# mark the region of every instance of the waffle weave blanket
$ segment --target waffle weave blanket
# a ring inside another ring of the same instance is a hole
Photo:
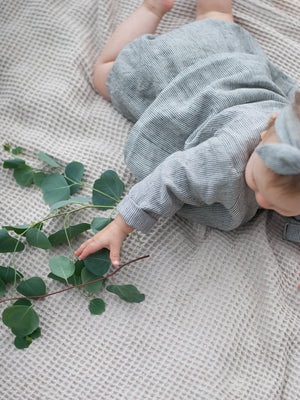
[[[13,336],[8,328],[1,324],[0,399],[11,400],[296,400],[300,398],[300,290],[299,245],[282,239],[285,219],[273,212],[261,211],[250,223],[229,233],[189,222],[179,217],[161,218],[148,234],[140,234],[141,245],[134,234],[129,236],[122,248],[121,263],[150,253],[149,258],[124,268],[114,278],[116,284],[134,284],[147,298],[140,304],[126,303],[106,291],[102,297],[107,304],[105,313],[99,316],[90,315],[87,301],[76,291],[66,292],[37,303],[42,335],[26,350],[17,350],[13,344]],[[49,154],[63,165],[73,161],[83,162],[85,169],[84,182],[90,185],[107,169],[115,170],[125,183],[126,193],[136,181],[123,161],[123,151],[132,124],[116,111],[112,105],[94,90],[92,81],[93,67],[104,45],[113,31],[140,3],[136,0],[42,0],[1,0],[0,5],[0,131],[2,159],[7,158],[2,145],[8,142],[24,148],[24,156],[30,165],[38,167],[43,163],[36,156],[39,150]],[[235,20],[255,37],[272,62],[300,83],[299,0],[237,0],[233,2]],[[1,197],[0,217],[1,225],[15,225],[28,223],[46,215],[50,211],[37,187],[20,188],[15,182],[11,171],[0,167]],[[30,248],[24,257],[20,252],[16,256],[17,267],[26,277],[41,276],[46,282],[47,292],[59,290],[61,284],[47,278],[49,257],[70,254],[66,245],[47,250]],[[180,0],[163,19],[157,33],[164,33],[194,20],[195,5],[192,0]],[[71,218],[71,225],[100,216],[89,209]],[[93,233],[87,231],[71,242],[74,249]],[[11,256],[1,253],[1,265],[7,265]]]

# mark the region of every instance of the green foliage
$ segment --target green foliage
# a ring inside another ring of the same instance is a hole
[[[46,174],[42,172],[36,172],[34,175],[33,180],[34,184],[38,187],[41,188],[43,181],[46,176]]]
[[[26,280],[21,281],[19,285],[17,287],[17,291],[25,296],[32,297],[32,296],[37,297],[42,296],[46,294],[46,286],[43,280],[39,277],[33,277]]]
[[[81,223],[76,225],[70,226],[68,228],[60,230],[53,234],[49,236],[50,247],[53,246],[66,242],[69,239],[71,239],[84,232],[90,229],[91,225],[86,223]]]
[[[76,197],[72,197],[72,198],[67,200],[63,200],[53,204],[50,209],[50,213],[60,208],[67,206],[71,204],[86,203],[90,201],[90,198],[86,197],[78,196]]]
[[[11,331],[15,335],[14,344],[16,348],[23,349],[28,348],[32,342],[40,336],[39,317],[34,308],[36,303],[42,304],[41,298],[75,288],[89,301],[89,311],[95,315],[101,315],[105,310],[105,304],[103,300],[94,296],[105,287],[107,278],[118,272],[120,268],[109,274],[111,264],[108,249],[104,248],[90,255],[83,260],[79,260],[75,257],[71,242],[74,238],[90,229],[95,233],[106,227],[113,220],[112,215],[119,201],[124,190],[124,185],[115,171],[110,170],[106,171],[90,187],[83,182],[84,167],[82,163],[75,161],[70,162],[64,168],[45,152],[39,151],[38,158],[46,165],[41,169],[34,168],[26,164],[25,160],[15,157],[23,151],[21,147],[12,148],[9,144],[5,144],[3,149],[14,157],[3,161],[3,168],[12,170],[16,183],[22,186],[29,186],[33,184],[41,190],[44,201],[50,206],[49,213],[39,221],[16,225],[4,225],[0,231],[0,253],[12,253],[9,266],[0,266],[0,297],[5,296],[7,285],[11,286],[14,296],[16,291],[25,297],[2,298],[0,302],[16,300],[11,306],[5,309],[2,314],[2,321]],[[17,253],[25,249],[24,243],[35,248],[35,251],[47,250],[59,244],[66,243],[71,254],[70,258],[63,256],[56,256],[49,259],[50,272],[47,277],[54,280],[60,285],[64,285],[62,289],[53,293],[46,293],[46,284],[42,278],[35,276],[24,279],[23,274],[16,269],[15,261]],[[128,302],[137,303],[144,300],[144,296],[133,285],[109,285],[106,289]],[[83,222],[71,225],[70,218],[73,214],[85,208],[105,210],[112,209],[111,216],[93,217],[91,223]],[[55,218],[63,218],[62,228],[51,234],[46,233],[47,228],[46,224]],[[74,196],[82,186],[92,190],[91,197]]]
[[[93,190],[93,196],[92,200],[94,205],[107,206],[107,208],[113,207],[115,203],[119,201],[122,194],[124,190],[124,184],[120,179],[115,171],[109,170],[100,175],[102,176],[94,182]]]
[[[89,271],[95,275],[100,276],[106,274],[110,267],[111,261],[110,263],[109,250],[105,248],[91,254],[84,259],[84,263],[86,267]]]
[[[98,232],[108,225],[113,219],[112,218],[96,217],[97,218],[93,218],[91,225],[91,230],[92,228],[93,233],[97,233]]]
[[[0,278],[0,297],[1,297],[5,294],[6,288],[5,282]]]
[[[132,285],[111,285],[106,288],[108,291],[117,295],[123,300],[127,302],[134,303],[138,303],[144,300],[145,299],[145,295],[140,293],[136,287]]]
[[[37,247],[43,249],[48,249],[52,247],[51,243],[47,237],[40,229],[36,228],[30,228],[26,233],[26,239],[28,243],[32,246]]]
[[[51,205],[60,201],[69,199],[70,193],[70,188],[65,178],[61,175],[57,173],[52,174],[47,176],[43,180],[41,188],[43,192],[43,198],[46,203]]]
[[[14,159],[4,160],[3,164],[3,168],[5,168],[14,169],[19,167],[23,165],[25,165],[25,160],[16,158]]]
[[[102,278],[102,276],[98,276],[91,273],[86,267],[82,269],[81,274],[81,282],[84,283],[92,282],[100,278]],[[91,283],[85,286],[85,290],[86,290],[91,294],[95,294],[100,291],[101,288],[103,284],[103,280],[97,282]]]
[[[15,252],[23,251],[25,247],[23,243],[22,243],[18,240],[14,238],[9,235],[6,229],[1,229],[0,232],[0,253]]]
[[[74,161],[68,164],[65,169],[65,176],[66,180],[70,187],[70,194],[72,195],[76,193],[80,188],[81,179],[82,179],[84,171],[84,167],[82,163]],[[74,182],[78,183],[80,184],[75,184]]]
[[[8,267],[0,266],[0,278],[5,284],[10,283],[23,278],[23,275],[18,271],[17,270],[10,267]]]
[[[25,336],[29,335],[35,331],[39,326],[39,318],[37,314],[31,305],[30,307],[22,305],[14,305],[5,309],[2,314],[2,320],[5,325],[12,329],[13,333],[17,336]]]
[[[102,314],[105,310],[105,303],[102,299],[98,298],[91,300],[89,304],[89,309],[91,313],[91,314],[98,315]]]
[[[34,169],[27,165],[20,165],[19,167],[14,169],[14,171],[13,175],[16,181],[20,186],[25,186],[23,187],[30,186],[33,181],[34,175]]]
[[[50,166],[56,168],[60,167],[60,166],[57,162],[53,160],[54,159],[45,153],[41,151],[38,153],[38,157],[45,162]]]
[[[49,262],[50,269],[54,275],[55,275],[66,280],[74,274],[75,270],[75,266],[73,262],[66,257],[64,256],[58,256],[50,259]]]

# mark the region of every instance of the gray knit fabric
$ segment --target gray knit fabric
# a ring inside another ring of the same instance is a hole
[[[128,304],[105,290],[101,296],[106,303],[106,311],[100,316],[90,315],[87,301],[78,291],[61,293],[36,303],[35,309],[40,316],[41,335],[27,350],[14,349],[12,333],[6,326],[1,325],[0,341],[1,349],[0,400],[298,400],[300,391],[300,303],[299,244],[281,240],[286,219],[273,212],[260,211],[248,224],[229,232],[194,224],[176,215],[170,218],[161,218],[148,234],[140,234],[140,245],[135,234],[130,234],[122,246],[121,263],[149,253],[149,259],[128,266],[113,277],[116,284],[134,284],[147,297],[141,304]],[[125,183],[127,194],[136,181],[124,162],[124,147],[133,125],[94,89],[92,81],[93,66],[113,30],[141,3],[137,0],[62,0],[52,1],[15,0],[0,2],[0,144],[7,143],[25,148],[23,156],[29,164],[38,168],[45,164],[36,158],[39,151],[47,152],[63,165],[75,160],[85,164],[84,183],[90,186],[107,169],[115,169]],[[237,0],[233,2],[235,19],[256,38],[273,63],[300,83],[299,0]],[[21,188],[14,181],[11,170],[1,168],[0,179],[1,208],[0,215],[1,225],[30,223],[48,214],[49,208],[43,200],[41,191],[36,187]],[[47,293],[59,290],[63,285],[48,278],[50,258],[54,256],[70,256],[68,246],[60,245],[49,250],[30,248],[16,255],[16,265],[26,278],[39,275],[46,281]],[[174,8],[163,19],[158,29],[160,35],[194,20],[196,2],[189,0],[175,0]],[[71,216],[71,224],[82,222],[90,223],[94,217],[104,216],[101,212],[88,209]],[[45,223],[43,231],[49,234],[63,227],[63,218]],[[74,249],[94,233],[89,231],[70,241]],[[7,254],[0,254],[0,265],[8,265],[11,257]],[[77,195],[90,196],[91,191],[85,187]],[[1,145],[1,159],[8,158]]]
[[[125,161],[135,176],[142,181],[133,187],[117,208],[127,223],[146,233],[161,215],[170,216],[176,213],[192,221],[225,230],[231,230],[250,220],[255,214],[258,208],[253,191],[247,187],[244,177],[246,163],[257,145],[271,115],[281,110],[293,97],[298,85],[296,81],[290,78],[271,63],[254,38],[238,24],[212,19],[187,24],[164,35],[145,35],[133,41],[121,51],[109,75],[108,87],[114,106],[127,118],[137,122],[130,133],[125,150]]]

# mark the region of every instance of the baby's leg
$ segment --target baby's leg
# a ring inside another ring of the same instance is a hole
[[[94,84],[97,90],[109,99],[110,97],[106,86],[107,78],[115,60],[121,50],[130,42],[134,39],[146,33],[154,33],[163,15],[173,7],[173,0],[144,0],[143,4],[132,13],[114,32],[104,48],[96,64],[94,72]]]
[[[232,0],[197,0],[197,5],[196,20],[200,20],[208,18],[212,18],[224,20],[233,22],[232,7]]]

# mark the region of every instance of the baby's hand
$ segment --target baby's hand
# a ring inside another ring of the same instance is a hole
[[[135,229],[127,224],[119,214],[114,220],[103,229],[96,234],[90,239],[86,241],[76,250],[74,254],[81,259],[85,258],[90,254],[94,252],[103,248],[106,248],[110,250],[110,258],[113,265],[117,266],[120,262],[119,256],[121,247],[123,242],[127,235]]]

